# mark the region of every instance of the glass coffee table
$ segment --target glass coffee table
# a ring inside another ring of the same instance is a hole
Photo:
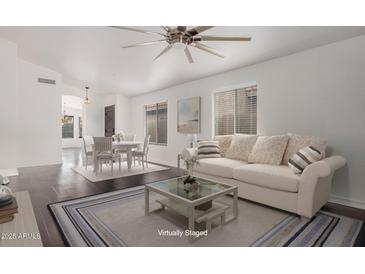
[[[237,218],[238,214],[238,187],[216,182],[201,178],[196,178],[198,183],[193,185],[192,187],[187,187],[184,183],[185,176],[162,181],[156,182],[145,185],[145,215],[150,215],[149,204],[150,192],[155,192],[161,195],[163,197],[155,201],[162,205],[158,210],[164,209],[166,207],[188,218],[189,222],[189,231],[195,231],[195,222],[200,223],[205,221],[208,233],[211,231],[211,221],[219,217],[222,225]],[[216,199],[228,194],[233,194],[232,205],[228,205],[217,202]],[[226,211],[230,208],[232,208],[233,215],[226,219]]]

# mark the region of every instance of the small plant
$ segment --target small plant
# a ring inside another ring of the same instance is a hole
[[[186,159],[184,160],[186,169],[187,169],[188,175],[189,176],[191,176],[193,172],[194,167],[198,164],[198,160],[196,156],[191,157],[190,159]]]
[[[118,141],[119,143],[122,139],[123,140],[124,133],[123,132],[119,132],[113,135],[112,136],[113,141]]]
[[[196,178],[192,177],[194,176],[188,175],[183,182],[184,182],[184,186],[186,184],[194,184],[192,183],[196,182]]]

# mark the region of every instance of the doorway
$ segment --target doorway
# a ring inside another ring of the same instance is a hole
[[[112,106],[106,106],[105,109],[105,137],[110,137],[115,134],[115,105],[110,105]]]

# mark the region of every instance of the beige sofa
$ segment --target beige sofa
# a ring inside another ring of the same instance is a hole
[[[331,191],[332,179],[335,171],[346,164],[345,158],[341,156],[331,156],[307,166],[302,174],[294,174],[288,165],[248,164],[247,162],[229,159],[225,157],[200,159],[194,169],[194,176],[202,177],[220,182],[238,186],[238,193],[239,197],[274,207],[297,214],[303,217],[310,218],[327,202]],[[197,150],[188,148],[183,151],[183,158],[188,159],[196,156]]]

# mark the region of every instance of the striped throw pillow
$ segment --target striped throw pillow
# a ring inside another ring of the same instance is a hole
[[[299,174],[301,174],[307,166],[313,163],[322,159],[322,155],[323,155],[320,151],[312,146],[309,146],[301,149],[290,158],[288,164],[290,166],[294,173]]]
[[[198,144],[197,153],[198,159],[207,158],[217,158],[221,157],[220,152],[219,146],[219,142],[217,141],[200,141]]]

